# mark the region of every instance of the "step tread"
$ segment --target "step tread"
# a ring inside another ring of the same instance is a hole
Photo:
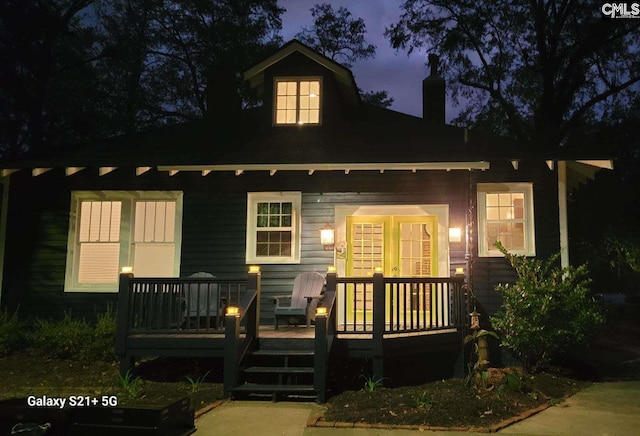
[[[313,374],[315,368],[311,367],[294,367],[290,366],[286,367],[254,366],[243,369],[243,372],[256,373],[282,373],[309,374]]]
[[[290,393],[306,393],[311,392],[315,393],[315,389],[313,385],[292,385],[270,384],[245,384],[235,387],[232,391],[237,392],[269,393],[275,392]]]
[[[251,352],[252,355],[263,356],[312,356],[315,354],[313,350],[289,350],[267,349],[262,349]]]

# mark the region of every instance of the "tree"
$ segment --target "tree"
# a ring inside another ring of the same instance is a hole
[[[310,10],[314,21],[313,27],[302,27],[302,31],[295,35],[297,39],[327,57],[350,69],[357,60],[375,57],[376,46],[365,41],[366,26],[362,18],[353,18],[351,13],[346,7],[340,7],[337,11],[328,3],[314,5]]]
[[[398,21],[386,29],[385,34],[394,48],[412,50],[423,48],[438,51],[447,67],[443,73],[450,83],[453,99],[463,98],[469,106],[455,122],[488,125],[497,131],[519,139],[532,141],[538,147],[549,149],[565,143],[582,124],[610,117],[617,105],[624,105],[639,92],[640,70],[640,20],[625,19],[607,20],[602,18],[600,4],[568,1],[532,0],[511,0],[504,2],[469,2],[461,0],[406,0],[402,6],[403,13]]]
[[[47,1],[25,0],[8,0],[0,3],[0,81],[3,85],[0,89],[0,157],[18,157],[30,150],[37,153],[66,144],[78,144],[94,136],[96,127],[94,83],[96,78],[91,67],[92,60],[100,54],[94,50],[95,36],[91,29],[82,22],[93,0],[55,0]]]
[[[181,1],[169,0],[101,0],[103,11],[101,21],[105,29],[103,44],[112,55],[102,65],[103,76],[111,93],[110,97],[121,110],[112,112],[116,117],[114,125],[121,125],[124,132],[140,129],[152,125],[180,122],[201,118],[208,112],[206,94],[209,71],[223,65],[235,87],[240,88],[242,71],[280,43],[281,15],[283,9],[278,7],[276,0],[216,0],[212,1],[196,0]]]
[[[329,58],[350,69],[355,61],[374,57],[376,49],[375,45],[368,43],[365,38],[366,32],[366,26],[362,18],[353,18],[351,13],[346,7],[340,7],[336,12],[330,4],[324,3],[315,5],[310,9],[314,22],[311,27],[302,27],[302,31],[295,36],[300,41]],[[360,88],[358,90],[364,102],[387,108],[393,104],[393,98],[389,97],[387,91],[371,91],[364,93]]]
[[[360,95],[363,102],[384,108],[388,108],[392,105],[394,100],[393,97],[389,97],[387,90],[379,91],[372,91],[364,92],[359,88]]]

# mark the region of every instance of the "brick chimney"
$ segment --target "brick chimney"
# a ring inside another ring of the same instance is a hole
[[[424,79],[422,84],[423,98],[423,120],[431,124],[445,124],[445,79],[438,75],[439,61],[439,57],[435,54],[429,54],[428,59],[430,70],[430,75]]]
[[[222,66],[215,66],[210,68],[207,72],[206,105],[207,117],[216,122],[224,123],[235,116],[241,110],[241,101],[238,90],[233,71],[229,68]]]

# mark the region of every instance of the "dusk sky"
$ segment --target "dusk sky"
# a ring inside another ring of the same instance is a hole
[[[397,51],[391,48],[388,40],[383,37],[385,27],[397,21],[401,13],[402,0],[330,0],[325,2],[331,4],[336,11],[340,6],[347,7],[354,17],[364,19],[367,31],[366,40],[377,47],[375,58],[359,61],[352,69],[357,85],[365,91],[387,90],[394,99],[393,110],[417,116],[422,116],[421,94],[422,90],[422,80],[429,74],[426,64],[427,50],[415,51],[408,57],[406,51]],[[283,16],[283,25],[282,34],[285,42],[293,38],[300,30],[301,26],[309,26],[313,23],[310,9],[314,4],[324,3],[320,0],[278,0],[279,5],[288,10]],[[448,105],[446,115],[447,123],[453,118],[455,109]]]

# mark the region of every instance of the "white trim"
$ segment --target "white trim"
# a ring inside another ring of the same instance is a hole
[[[99,170],[99,176],[103,176],[117,169],[117,167],[100,167]]]
[[[79,172],[85,169],[87,167],[67,167],[65,170],[65,174],[66,176],[70,176]]]
[[[529,256],[535,256],[535,221],[534,216],[533,183],[478,183],[477,188],[478,242],[478,253],[479,257],[503,257],[502,253],[492,246],[488,246],[485,235],[486,217],[486,194],[490,193],[509,192],[513,192],[524,193],[525,200],[524,205],[524,212],[525,250],[510,250],[511,253]]]
[[[565,161],[558,161],[558,196],[559,218],[560,245],[561,267],[565,268],[569,266],[569,253],[568,230],[567,194],[567,165]]]
[[[553,171],[554,170],[554,166],[555,162],[552,160],[547,160],[546,163],[549,169],[549,170]]]
[[[298,191],[289,191],[285,192],[251,192],[247,193],[247,214],[246,237],[246,264],[299,264],[301,257],[301,200],[302,194]],[[291,256],[276,257],[274,256],[257,256],[256,251],[257,211],[257,206],[258,202],[282,202],[292,202],[292,237]]]
[[[511,160],[511,165],[513,166],[514,170],[518,170],[519,168],[519,161],[517,160]]]
[[[609,160],[576,160],[576,162],[596,167],[603,169],[607,169],[612,170],[613,168],[613,161]]]
[[[32,171],[32,176],[35,177],[39,176],[51,170],[53,168],[34,168]]]
[[[7,177],[12,174],[20,170],[21,169],[2,169],[1,173],[1,177],[3,178]]]
[[[7,221],[8,217],[9,193],[10,176],[6,176],[1,179],[0,183],[2,186],[2,199],[0,207],[0,301],[2,300],[3,280],[3,273],[5,252]]]
[[[151,170],[153,168],[149,166],[145,166],[147,167],[137,167],[136,170],[136,176],[139,176]]]
[[[100,284],[78,284],[77,279],[77,265],[78,259],[75,251],[77,247],[76,235],[78,231],[78,210],[80,201],[86,200],[107,201],[122,201],[120,232],[120,267],[132,264],[134,259],[132,235],[132,229],[134,225],[134,201],[138,200],[147,201],[176,201],[174,240],[175,245],[173,275],[179,277],[180,270],[182,235],[183,191],[72,191],[71,197],[66,267],[65,272],[65,292],[118,292],[118,283]]]
[[[315,163],[293,164],[232,164],[210,165],[168,165],[158,166],[158,171],[194,171],[201,172],[206,170],[213,171],[230,171],[234,172],[238,175],[246,171],[344,171],[347,173],[352,170],[363,171],[398,170],[415,172],[419,170],[486,170],[490,169],[490,163],[485,161],[467,161],[465,162],[433,162],[411,163]]]

